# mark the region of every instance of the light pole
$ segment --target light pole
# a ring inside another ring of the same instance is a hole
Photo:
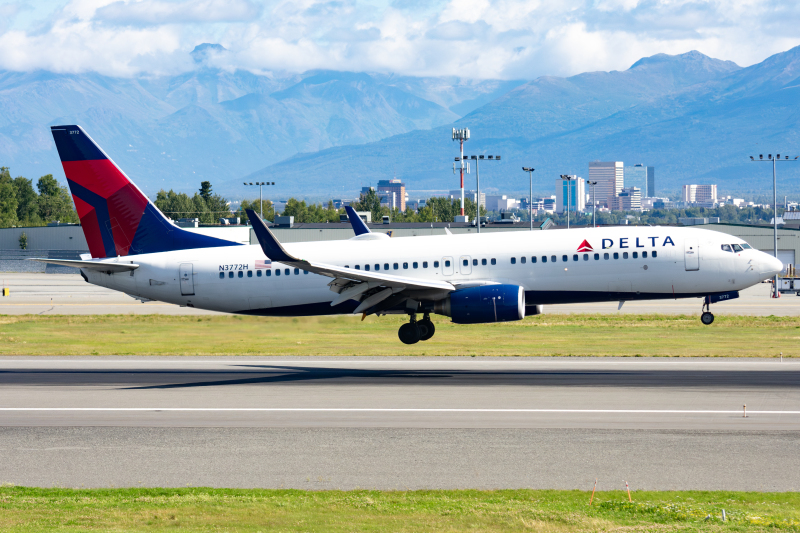
[[[595,191],[594,189],[595,185],[599,182],[595,181],[589,181],[588,183],[592,188],[592,192],[593,214],[593,227],[596,227],[596,206]]]
[[[758,161],[752,156],[750,156],[751,161],[756,162],[772,162],[773,170],[773,212],[774,234],[774,255],[776,259],[778,258],[777,231],[777,197],[776,174],[776,162],[780,161],[783,162],[797,161],[799,156],[797,156],[793,159],[789,159],[789,156],[785,156],[784,160],[780,160],[780,154],[778,154],[773,158],[772,154],[768,154],[767,159],[764,159],[763,154],[760,153]],[[778,275],[776,274],[773,280],[773,298],[779,297],[778,282]]]
[[[260,215],[263,220],[263,191],[262,187],[266,185],[275,185],[275,182],[248,182],[250,183],[245,182],[244,185],[247,186],[259,186],[260,194]]]
[[[531,167],[522,167],[522,170],[529,173],[530,187],[529,209],[530,223],[530,231],[534,230],[533,229],[532,198],[532,172],[536,170]]]
[[[461,160],[460,173],[461,203],[460,208],[460,215],[464,217],[464,172],[465,168],[463,163],[464,159],[463,142],[470,139],[470,133],[468,128],[458,130],[454,128],[452,130],[452,140],[459,140],[460,144],[460,157],[457,161]]]
[[[570,220],[569,216],[570,212],[571,196],[571,182],[577,178],[574,176],[566,175],[562,175],[559,177],[563,180],[567,181],[567,199],[566,203],[567,211],[567,228],[570,229]],[[563,195],[563,188],[562,190],[562,197]]]
[[[480,233],[480,211],[481,203],[479,173],[479,162],[484,161],[500,161],[502,156],[498,155],[495,156],[491,155],[486,156],[482,155],[473,155],[469,156],[464,156],[461,158],[455,158],[456,162],[461,161],[461,167],[463,170],[464,166],[463,160],[473,160],[476,164],[476,182],[477,186],[476,195],[476,229],[477,233]],[[463,211],[463,178],[462,180],[462,215]],[[467,173],[469,173],[469,168],[466,169]]]

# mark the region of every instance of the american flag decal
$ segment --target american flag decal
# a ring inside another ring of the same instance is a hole
[[[255,268],[258,269],[270,269],[271,267],[271,260],[256,260],[255,263]]]

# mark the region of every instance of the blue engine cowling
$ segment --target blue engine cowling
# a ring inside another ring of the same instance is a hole
[[[435,313],[451,316],[453,323],[466,324],[499,322],[519,320],[525,317],[525,293],[522,287],[515,285],[487,285],[467,288],[454,291],[445,299],[435,303]]]

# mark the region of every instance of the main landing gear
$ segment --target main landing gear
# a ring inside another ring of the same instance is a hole
[[[425,312],[423,319],[419,321],[416,320],[416,312],[410,315],[410,322],[402,325],[399,329],[398,334],[400,340],[406,344],[414,344],[420,341],[424,341],[430,339],[435,334],[435,327],[433,323],[430,319],[429,314]]]
[[[705,297],[703,307],[704,311],[701,316],[701,322],[706,325],[712,324],[714,320],[714,315],[710,311],[710,297]]]

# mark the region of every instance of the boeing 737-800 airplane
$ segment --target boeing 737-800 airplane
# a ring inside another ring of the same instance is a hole
[[[266,316],[298,316],[340,314],[408,314],[411,321],[400,327],[399,338],[407,345],[431,338],[435,332],[430,313],[448,316],[456,323],[467,324],[518,320],[539,310],[543,304],[705,297],[702,321],[709,325],[714,319],[707,307],[713,302],[738,297],[738,291],[781,272],[782,262],[729,235],[701,229],[669,227],[574,228],[569,230],[512,232],[394,238],[370,233],[360,221],[352,220],[358,235],[351,240],[281,244],[255,212],[247,211],[260,245],[242,245],[182,230],[165,217],[78,125],[52,126],[51,129],[92,257],[79,261],[40,259],[47,262],[80,268],[85,281],[146,299],[224,312]]]

